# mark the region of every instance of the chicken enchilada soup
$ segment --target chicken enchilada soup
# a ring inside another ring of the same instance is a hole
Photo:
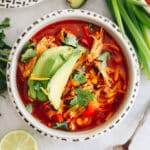
[[[107,33],[104,28],[87,22],[75,20],[65,20],[49,25],[38,32],[27,42],[23,48],[18,62],[16,79],[18,90],[23,103],[31,115],[45,125],[50,128],[68,131],[84,131],[99,126],[111,118],[119,108],[125,97],[128,86],[128,69],[125,56],[124,56],[120,47],[112,36]]]

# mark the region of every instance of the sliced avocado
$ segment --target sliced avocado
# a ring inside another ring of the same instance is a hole
[[[63,54],[65,58],[67,58],[72,54],[73,48],[68,46],[58,46],[60,47],[55,47],[51,48],[43,53],[38,60],[31,74],[33,74],[38,77],[49,77],[65,62],[60,58],[60,54]]]
[[[31,74],[39,78],[46,77],[50,78],[56,71],[59,67],[65,63],[64,60],[61,59],[60,54],[64,54],[63,55],[67,60],[72,53],[73,52],[73,48],[68,46],[60,46],[58,47],[54,47],[46,51],[41,55],[36,64]],[[48,81],[45,85],[45,81],[38,81],[30,80],[30,78],[29,77],[28,84],[28,96],[29,96],[34,99],[36,99],[40,101],[44,101],[49,99],[48,98],[40,89],[38,90],[36,90],[36,83],[39,82],[44,89],[45,87],[46,89]]]
[[[80,53],[75,53],[66,61],[67,62],[63,64],[57,71],[51,79],[48,84],[47,89],[48,93],[48,97],[51,103],[56,110],[58,110],[60,106],[61,101],[61,97],[64,90],[64,88],[67,82],[72,71],[75,64],[81,55]]]
[[[67,0],[67,1],[70,5],[72,8],[76,9],[81,7],[86,1],[87,0]]]

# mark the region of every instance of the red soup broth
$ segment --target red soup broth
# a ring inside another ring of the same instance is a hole
[[[63,103],[63,109],[60,111],[55,110],[49,101],[42,102],[35,100],[28,96],[28,85],[27,83],[29,76],[24,78],[23,73],[25,69],[25,65],[19,58],[16,77],[19,94],[24,105],[32,104],[32,116],[37,119],[42,123],[50,128],[55,128],[57,123],[67,123],[66,131],[84,131],[99,126],[110,119],[117,111],[120,107],[124,100],[128,87],[128,79],[129,81],[128,73],[128,69],[125,56],[123,54],[122,50],[113,37],[107,33],[107,31],[96,25],[87,22],[75,20],[65,20],[67,21],[62,21],[51,24],[42,29],[33,36],[29,41],[39,43],[43,37],[48,37],[50,36],[55,37],[55,45],[59,46],[63,44],[60,40],[60,32],[63,28],[68,31],[72,34],[76,36],[80,44],[87,49],[87,53],[82,56],[77,63],[81,62],[80,66],[82,66],[83,71],[87,78],[87,82],[83,84],[80,84],[70,77],[66,85],[61,99]],[[103,43],[102,53],[107,52],[110,54],[110,58],[107,61],[107,70],[108,81],[104,78],[103,73],[99,72],[95,65],[98,62],[91,62],[86,59],[92,48],[94,41],[95,40],[91,37],[98,32],[103,31],[102,43]],[[72,111],[69,106],[70,101],[75,97],[75,89],[79,87],[91,91],[95,96],[95,100],[90,102],[87,106],[74,108]],[[76,66],[73,71],[80,70]],[[108,82],[110,85],[107,87]],[[59,129],[62,130],[62,128]]]

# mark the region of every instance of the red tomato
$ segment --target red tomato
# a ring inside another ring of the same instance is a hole
[[[57,114],[56,117],[56,121],[59,122],[63,122],[64,120],[63,116],[61,115],[63,114]]]
[[[80,42],[85,46],[89,48],[90,48],[90,43],[89,43],[87,38],[83,37]]]
[[[84,117],[92,116],[98,109],[99,107],[99,103],[95,102],[91,102],[91,104],[90,102],[87,108],[83,114]]]
[[[80,41],[81,43],[82,44],[88,48],[88,49],[92,49],[91,48],[93,42],[93,39],[90,35],[90,33],[88,27],[89,26],[83,26],[83,29],[84,35],[81,39]]]

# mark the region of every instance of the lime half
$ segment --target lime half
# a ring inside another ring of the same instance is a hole
[[[4,136],[0,142],[0,150],[38,150],[37,146],[37,142],[36,141],[30,134],[25,131],[21,130],[15,130],[17,131],[12,131],[8,133]]]

